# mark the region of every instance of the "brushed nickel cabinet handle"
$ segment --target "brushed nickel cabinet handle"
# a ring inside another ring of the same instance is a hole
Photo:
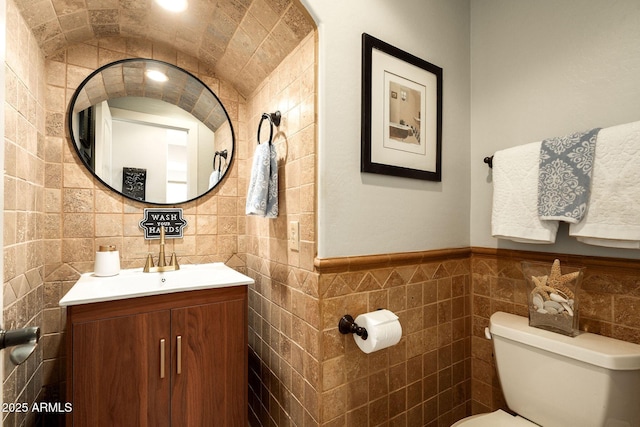
[[[160,378],[163,379],[165,378],[165,339],[161,339],[160,342]]]
[[[182,358],[181,354],[182,346],[182,338],[181,336],[177,336],[177,343],[176,341],[177,349],[177,374],[181,374],[182,368]]]

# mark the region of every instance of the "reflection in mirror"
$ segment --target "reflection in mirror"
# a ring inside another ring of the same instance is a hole
[[[215,94],[195,76],[173,65],[159,61],[144,59],[128,59],[109,64],[95,71],[79,86],[71,101],[69,120],[69,131],[78,154],[87,168],[104,184],[128,198],[155,204],[176,204],[196,199],[221,183],[232,162],[235,141],[232,126],[226,110]]]

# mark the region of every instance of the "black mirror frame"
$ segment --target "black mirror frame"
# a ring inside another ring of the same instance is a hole
[[[68,137],[74,150],[84,166],[102,185],[127,199],[140,203],[164,206],[171,206],[185,204],[196,200],[208,194],[222,184],[233,165],[236,149],[236,139],[232,121],[224,105],[215,93],[201,80],[190,72],[170,63],[154,59],[138,57],[140,58],[128,58],[111,62],[100,67],[87,76],[76,89],[69,103],[67,113],[67,127]],[[112,66],[137,61],[154,62],[174,69],[186,74],[188,78],[192,78],[204,87],[214,98],[218,102],[222,108],[229,124],[231,135],[231,142],[232,152],[226,169],[224,173],[216,184],[205,192],[195,197],[184,201],[171,203],[157,202],[137,199],[123,193],[114,188],[99,177],[83,157],[78,147],[78,143],[75,139],[73,132],[73,108],[83,88],[92,78],[106,69]]]

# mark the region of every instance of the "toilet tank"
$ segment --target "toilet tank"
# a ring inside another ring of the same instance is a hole
[[[581,333],[575,338],[528,326],[528,318],[496,311],[491,317],[489,328],[493,342],[498,373],[508,407],[521,416],[543,427],[633,427],[640,426],[640,345],[630,343],[590,333]]]

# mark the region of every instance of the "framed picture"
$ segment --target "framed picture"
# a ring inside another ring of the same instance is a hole
[[[362,112],[361,171],[435,181],[441,181],[442,97],[442,68],[399,49],[368,34],[362,33]]]
[[[147,170],[142,168],[123,167],[123,178],[122,193],[127,196],[137,200],[144,201],[145,199]]]

